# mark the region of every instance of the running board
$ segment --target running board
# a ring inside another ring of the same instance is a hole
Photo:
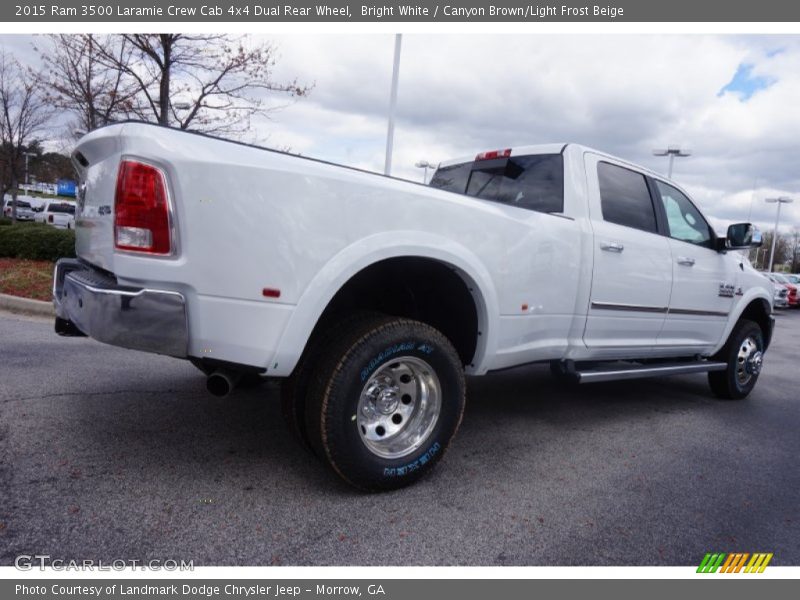
[[[610,366],[584,370],[575,370],[574,375],[579,383],[588,383],[645,378],[649,377],[700,373],[714,371],[724,371],[727,367],[727,363],[721,362],[699,361],[688,363],[670,363],[638,365],[631,364],[621,368]]]

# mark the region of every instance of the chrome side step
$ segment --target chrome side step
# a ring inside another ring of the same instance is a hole
[[[576,370],[572,373],[579,383],[587,383],[634,379],[650,377],[699,373],[714,371],[724,371],[727,367],[727,362],[697,361],[684,363],[654,363],[642,365],[628,364],[623,367],[608,365],[585,370]]]

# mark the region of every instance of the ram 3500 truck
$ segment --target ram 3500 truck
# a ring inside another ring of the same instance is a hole
[[[53,277],[57,333],[88,336],[110,344],[188,359],[207,375],[208,390],[224,396],[244,374],[283,378],[283,411],[295,435],[344,480],[364,490],[392,489],[413,482],[439,462],[460,424],[465,400],[465,378],[526,363],[548,362],[557,374],[584,382],[707,371],[712,391],[721,398],[743,399],[755,386],[773,327],[771,286],[738,251],[760,243],[760,236],[750,224],[735,224],[720,238],[683,190],[663,176],[577,144],[542,145],[494,151],[440,165],[429,186],[215,138],[139,123],[122,123],[98,129],[81,138],[72,157],[81,177],[76,225],[77,260],[59,260]]]

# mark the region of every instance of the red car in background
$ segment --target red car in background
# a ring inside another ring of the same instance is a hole
[[[764,273],[768,278],[775,283],[783,285],[788,290],[787,298],[789,308],[800,306],[800,285],[795,284],[786,276],[780,273],[776,273]]]

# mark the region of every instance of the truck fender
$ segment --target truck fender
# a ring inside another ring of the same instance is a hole
[[[465,282],[474,295],[477,310],[480,333],[473,362],[467,369],[467,373],[480,374],[486,372],[486,358],[494,354],[497,342],[497,328],[495,322],[499,313],[499,305],[494,284],[489,272],[479,259],[470,250],[448,238],[416,231],[393,231],[376,234],[359,240],[341,250],[323,266],[301,295],[281,337],[276,352],[267,367],[270,374],[277,376],[289,376],[296,365],[314,328],[325,309],[338,291],[354,276],[365,268],[377,262],[391,258],[410,257],[431,258],[452,266]]]
[[[710,354],[717,354],[725,344],[730,336],[732,331],[736,324],[742,317],[742,315],[746,309],[753,301],[758,300],[765,302],[771,309],[773,300],[757,288],[751,288],[745,292],[733,309],[721,339]]]

